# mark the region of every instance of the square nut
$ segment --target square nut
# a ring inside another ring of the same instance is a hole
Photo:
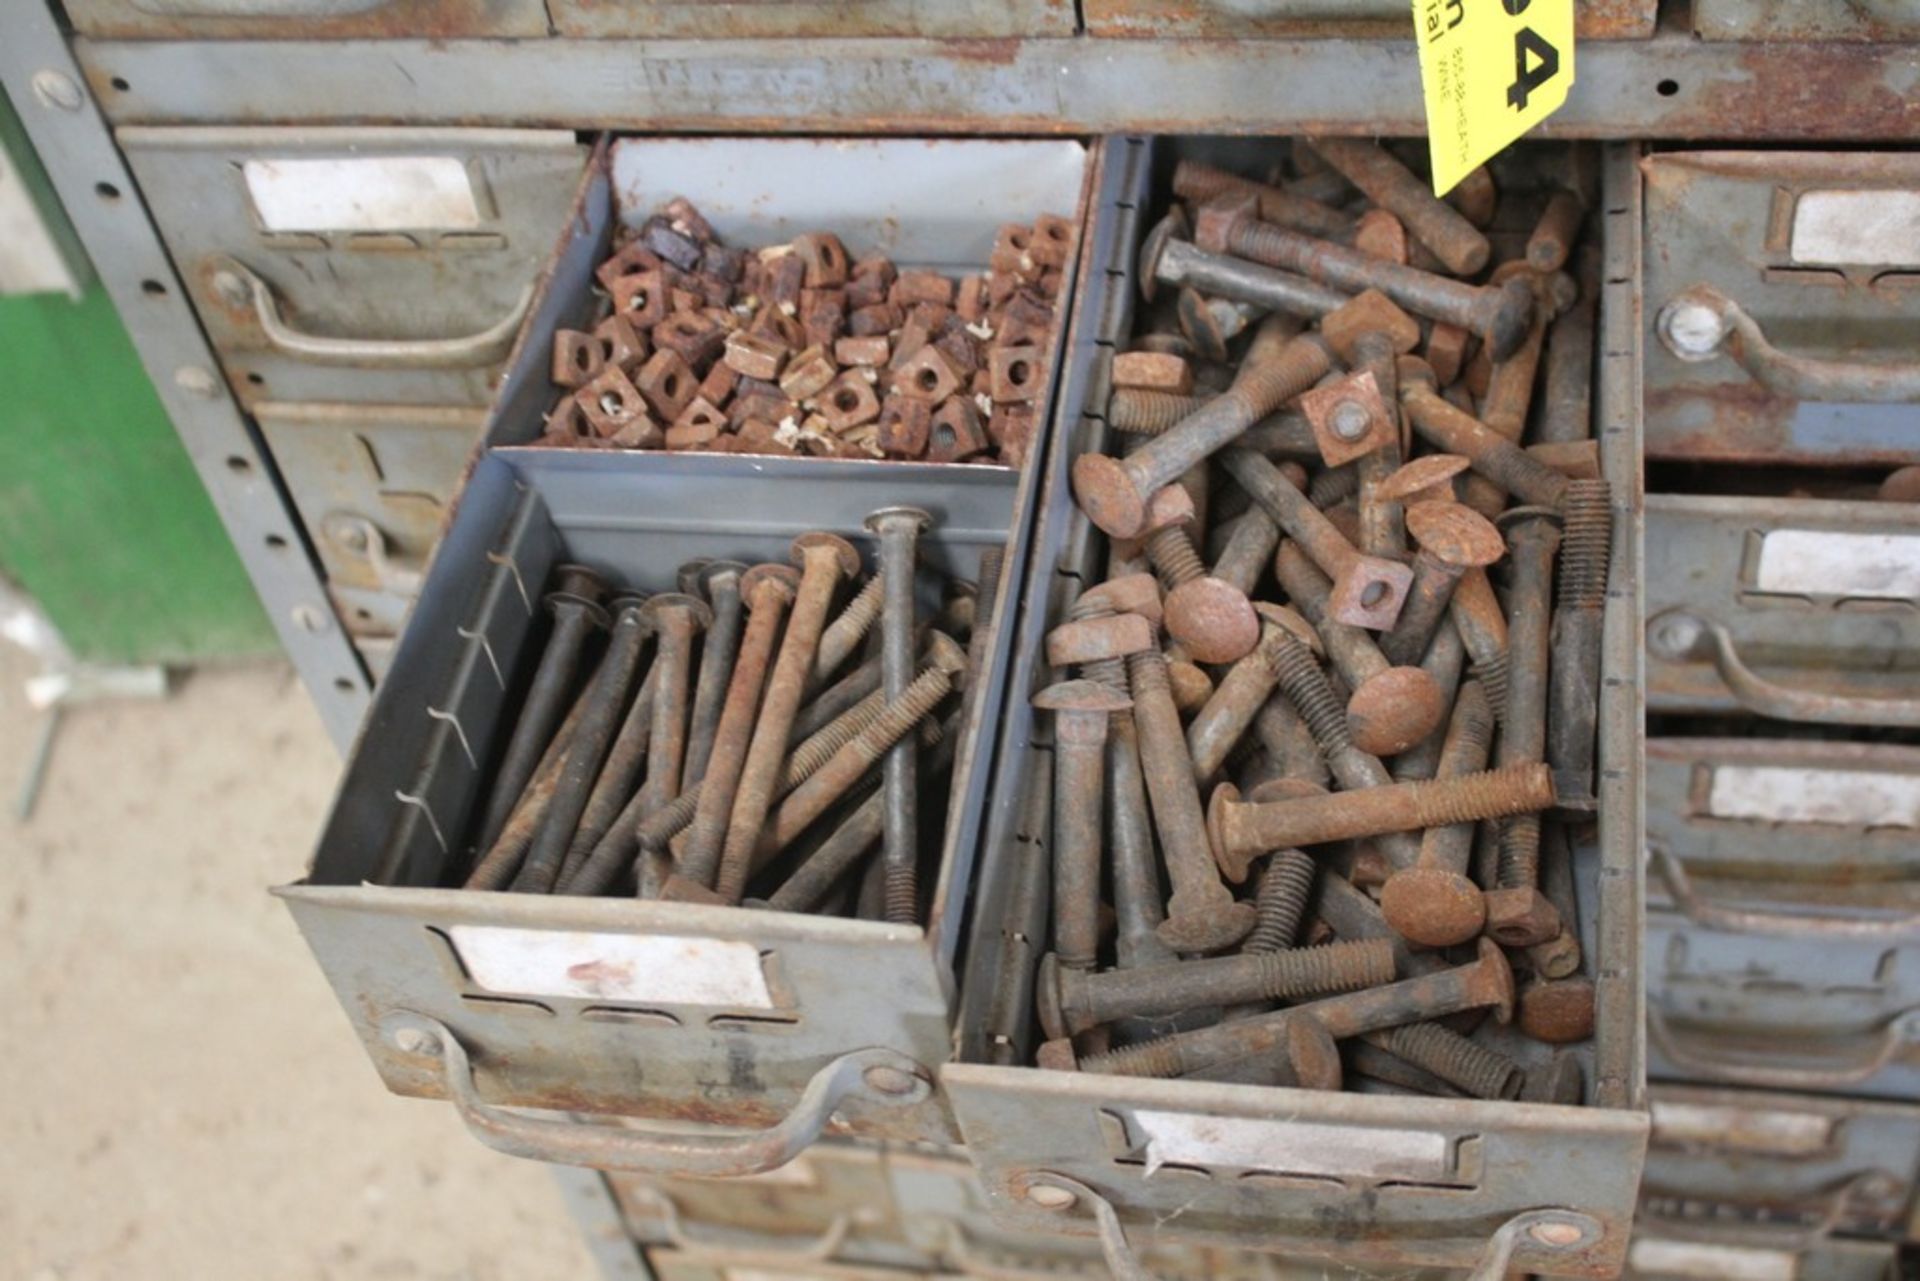
[[[611,295],[620,279],[660,271],[662,264],[660,258],[637,241],[630,241],[596,268],[595,275],[602,287]]]
[[[1299,407],[1311,426],[1320,454],[1331,468],[1398,443],[1398,423],[1382,399],[1372,371],[1353,374],[1300,395]]]
[[[993,350],[990,363],[991,399],[998,403],[1022,403],[1034,401],[1040,393],[1044,377],[1042,351],[1034,346],[998,347]]]
[[[1117,388],[1137,388],[1164,391],[1181,395],[1191,394],[1193,384],[1193,374],[1190,364],[1182,357],[1170,353],[1146,351],[1135,351],[1115,355],[1112,359],[1111,384]]]
[[[809,289],[803,291],[800,313],[800,319],[809,345],[830,349],[845,330],[847,313],[844,291],[837,289]]]
[[[879,417],[880,403],[873,388],[860,373],[849,371],[839,377],[818,396],[821,415],[827,419],[830,430],[836,434],[842,434]]]
[[[1037,216],[1033,226],[1030,253],[1035,262],[1047,267],[1062,267],[1068,260],[1072,252],[1074,224],[1070,220],[1054,215]]]
[[[779,380],[780,389],[791,399],[798,401],[810,399],[830,384],[839,372],[822,347],[812,346],[793,357]]]
[[[594,335],[601,343],[606,364],[631,372],[650,355],[651,346],[645,334],[638,331],[627,317],[616,314],[601,321],[594,329]]]
[[[990,441],[977,406],[967,396],[953,396],[941,403],[933,413],[927,458],[936,462],[961,462],[978,456],[990,450]]]
[[[727,335],[721,326],[700,312],[676,312],[651,330],[651,338],[656,348],[674,351],[694,370],[703,369],[720,355],[725,346]]]
[[[937,404],[951,397],[961,388],[960,380],[944,356],[935,348],[923,345],[920,350],[896,369],[895,388],[900,394]]]
[[[898,305],[910,307],[916,303],[930,302],[948,306],[953,303],[953,282],[939,272],[925,271],[912,271],[899,274],[889,292],[889,300]]]
[[[1015,223],[1006,223],[998,227],[989,258],[991,272],[1012,275],[1032,275],[1040,265],[1032,253],[1034,237],[1033,227]]]
[[[658,417],[668,421],[674,421],[697,394],[699,379],[678,353],[670,349],[660,349],[641,367],[636,381],[640,394]]]
[[[715,361],[701,381],[698,390],[698,395],[715,405],[723,405],[733,393],[741,380],[740,373],[722,360]]]
[[[555,331],[550,374],[551,382],[563,388],[581,388],[599,376],[606,366],[605,349],[594,335],[580,331],[563,329]]]
[[[850,266],[846,250],[836,236],[824,232],[813,232],[796,237],[792,242],[793,253],[805,264],[804,287],[814,289],[844,285],[848,279]]]
[[[577,391],[574,398],[595,433],[603,437],[611,437],[630,422],[647,416],[648,404],[642,394],[624,372],[616,368],[606,370],[598,377]]]
[[[671,306],[670,290],[663,272],[654,270],[618,277],[609,287],[615,313],[625,317],[638,329],[645,330],[657,324],[669,315]]]
[[[778,339],[750,331],[735,331],[726,338],[724,362],[744,377],[771,381],[778,378],[788,358],[788,347]]]
[[[882,335],[840,338],[834,343],[833,352],[834,360],[842,366],[857,366],[877,369],[885,366],[888,362],[891,350],[889,337]]]
[[[665,432],[665,444],[668,449],[702,448],[715,440],[727,425],[725,415],[705,398],[695,397]]]
[[[887,397],[881,407],[878,419],[877,444],[889,458],[919,458],[924,456],[929,444],[933,407],[929,402],[895,394]]]

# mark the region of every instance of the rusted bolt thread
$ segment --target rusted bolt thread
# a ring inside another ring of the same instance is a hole
[[[813,668],[813,681],[816,686],[831,678],[841,665],[859,646],[880,616],[884,597],[884,583],[881,575],[875,574],[848,602],[822,633]]]
[[[1323,511],[1358,495],[1360,488],[1360,474],[1355,465],[1344,465],[1326,469],[1316,474],[1310,481],[1307,493],[1310,502],[1317,508]]]
[[[1257,921],[1254,930],[1243,945],[1242,952],[1255,953],[1278,952],[1292,947],[1312,893],[1317,867],[1312,858],[1301,850],[1289,848],[1276,851],[1269,858],[1261,876],[1256,899]]]
[[[1472,663],[1471,674],[1486,690],[1489,705],[1499,723],[1506,721],[1508,692],[1508,657],[1504,651],[1485,661]]]
[[[1353,749],[1351,734],[1344,706],[1332,689],[1331,683],[1306,644],[1287,632],[1277,643],[1274,655],[1275,680],[1307,725],[1321,751],[1330,760]]]
[[[1393,951],[1385,939],[1336,942],[1314,947],[1182,961],[1131,970],[1094,973],[1061,968],[1056,971],[1060,1012],[1068,1030],[1075,1033],[1122,1018],[1167,1015],[1210,1004],[1294,999],[1298,997],[1356,991],[1394,981]]]
[[[1150,563],[1168,591],[1205,576],[1206,568],[1185,529],[1177,525],[1168,525],[1153,531],[1145,540],[1145,549]]]
[[[1327,762],[1304,719],[1286,694],[1282,691],[1269,697],[1255,717],[1254,729],[1264,750],[1281,776],[1322,785],[1330,780]]]
[[[1610,484],[1605,479],[1569,481],[1564,508],[1564,529],[1559,553],[1557,605],[1564,607],[1599,609],[1604,607],[1610,560],[1613,515]]]
[[[1514,521],[1506,529],[1510,550],[1510,615],[1507,710],[1496,758],[1503,767],[1540,761],[1545,755],[1550,646],[1550,607],[1555,554],[1561,537],[1557,521],[1546,512]],[[1500,830],[1497,884],[1502,888],[1528,888],[1538,884],[1540,827],[1537,815],[1504,822]]]
[[[704,576],[713,619],[705,635],[693,697],[683,774],[686,787],[698,783],[704,776],[744,629],[745,607],[740,585],[745,566],[725,564],[707,567]]]
[[[1294,541],[1280,544],[1273,563],[1276,578],[1299,613],[1315,627],[1332,666],[1355,689],[1391,665],[1372,636],[1365,629],[1341,622],[1331,616],[1331,582]]]
[[[879,568],[884,587],[882,630],[883,690],[890,702],[902,698],[916,677],[915,646],[915,582],[920,532],[932,522],[929,514],[915,507],[887,507],[870,514],[865,523],[879,538]],[[903,730],[899,741],[888,750],[884,765],[883,791],[887,813],[883,847],[885,871],[884,919],[893,924],[912,925],[918,918],[919,811],[918,806],[918,744]]]
[[[1157,435],[1173,427],[1197,410],[1213,397],[1202,395],[1188,395],[1143,388],[1116,388],[1110,396],[1106,417],[1107,425],[1116,431],[1131,435]]]
[[[1223,465],[1253,501],[1266,510],[1284,534],[1298,544],[1307,556],[1331,578],[1337,578],[1359,555],[1356,549],[1294,483],[1265,457],[1244,449],[1235,448],[1222,451]]]
[[[1415,1023],[1365,1034],[1368,1041],[1479,1099],[1517,1099],[1525,1077],[1514,1061],[1436,1023]]]
[[[502,890],[510,883],[535,833],[543,822],[558,776],[559,769],[578,723],[585,710],[592,687],[590,683],[575,700],[565,719],[553,735],[530,781],[494,843],[476,863],[462,888],[477,890]],[[384,884],[392,883],[390,878],[378,882]]]
[[[1492,251],[1487,238],[1457,211],[1436,197],[1414,173],[1378,144],[1368,140],[1349,138],[1314,138],[1308,145],[1374,202],[1399,217],[1409,232],[1456,274],[1468,277],[1486,267]]]
[[[1227,193],[1249,193],[1255,196],[1260,217],[1266,221],[1337,241],[1350,239],[1354,230],[1353,220],[1330,206],[1294,193],[1191,160],[1181,160],[1176,164],[1172,180],[1173,193],[1190,203],[1201,204]]]
[[[1354,792],[1342,792],[1270,802],[1221,802],[1216,844],[1223,853],[1251,855],[1282,847],[1311,845],[1533,812],[1554,804],[1553,777],[1542,762],[1509,766],[1455,778],[1389,784]]]
[[[1422,548],[1415,551],[1413,562],[1413,580],[1394,626],[1380,637],[1378,648],[1388,663],[1396,666],[1420,664],[1435,631],[1447,615],[1448,606],[1465,567],[1449,563]]]
[[[1474,470],[1527,503],[1556,508],[1562,506],[1569,481],[1566,477],[1436,394],[1430,387],[1417,383],[1402,383],[1402,402],[1416,432],[1443,451],[1466,457]]]

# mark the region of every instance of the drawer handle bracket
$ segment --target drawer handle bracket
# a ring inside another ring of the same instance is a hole
[[[428,1016],[402,1010],[382,1021],[383,1034],[408,1052],[442,1059],[447,1094],[470,1132],[484,1145],[510,1155],[557,1164],[584,1166],[613,1172],[710,1177],[733,1177],[767,1172],[789,1162],[819,1137],[833,1111],[851,1098],[891,1108],[916,1104],[931,1096],[931,1087],[921,1066],[895,1050],[873,1047],[842,1054],[815,1072],[792,1111],[776,1125],[762,1130],[706,1135],[681,1130],[650,1132],[624,1118],[618,1127],[542,1119],[485,1103],[479,1096],[468,1051],[444,1024]]]
[[[1738,701],[1751,712],[1779,719],[1812,723],[1920,728],[1920,700],[1839,696],[1792,689],[1760,677],[1741,659],[1729,629],[1715,621],[1681,608],[1660,613],[1647,622],[1647,647],[1654,655],[1673,661],[1685,661],[1707,646],[1716,671]]]
[[[1920,365],[1821,360],[1788,354],[1769,342],[1759,324],[1731,299],[1709,286],[1697,285],[1676,296],[1661,309],[1656,320],[1656,331],[1669,352],[1685,362],[1703,362],[1724,353],[1731,356],[1761,385],[1778,395],[1806,401],[1852,403],[1905,403],[1920,401]]]
[[[415,340],[346,338],[308,334],[292,328],[283,317],[273,291],[263,279],[235,259],[216,258],[213,279],[215,290],[232,305],[251,306],[267,342],[285,354],[314,363],[384,369],[443,369],[491,365],[506,358],[531,305],[535,288],[529,283],[503,319],[481,332],[452,338]]]
[[[1872,1048],[1859,1060],[1841,1068],[1805,1068],[1743,1060],[1738,1054],[1720,1054],[1686,1044],[1670,1025],[1665,1011],[1649,1002],[1647,1009],[1649,1039],[1674,1065],[1685,1072],[1714,1082],[1783,1090],[1834,1090],[1859,1085],[1879,1073],[1911,1042],[1920,1038],[1920,1010],[1909,1010],[1889,1020],[1875,1035]]]
[[[1700,894],[1679,858],[1663,846],[1648,844],[1649,864],[1664,883],[1676,907],[1694,923],[1713,930],[1774,936],[1867,939],[1884,939],[1920,935],[1920,916],[1862,920],[1733,907],[1715,903]]]

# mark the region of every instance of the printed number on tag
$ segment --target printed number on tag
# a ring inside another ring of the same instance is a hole
[[[1561,107],[1574,82],[1573,0],[1413,0],[1435,194],[1443,194],[1476,168]]]

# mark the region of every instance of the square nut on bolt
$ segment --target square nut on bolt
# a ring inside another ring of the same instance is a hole
[[[1397,423],[1381,396],[1372,371],[1362,371],[1300,395],[1299,406],[1311,425],[1320,453],[1329,466],[1337,466],[1397,443]]]
[[[1329,611],[1338,622],[1377,631],[1390,630],[1398,617],[1412,584],[1413,570],[1407,565],[1379,557],[1361,554],[1355,556],[1336,577],[1329,600]]]

